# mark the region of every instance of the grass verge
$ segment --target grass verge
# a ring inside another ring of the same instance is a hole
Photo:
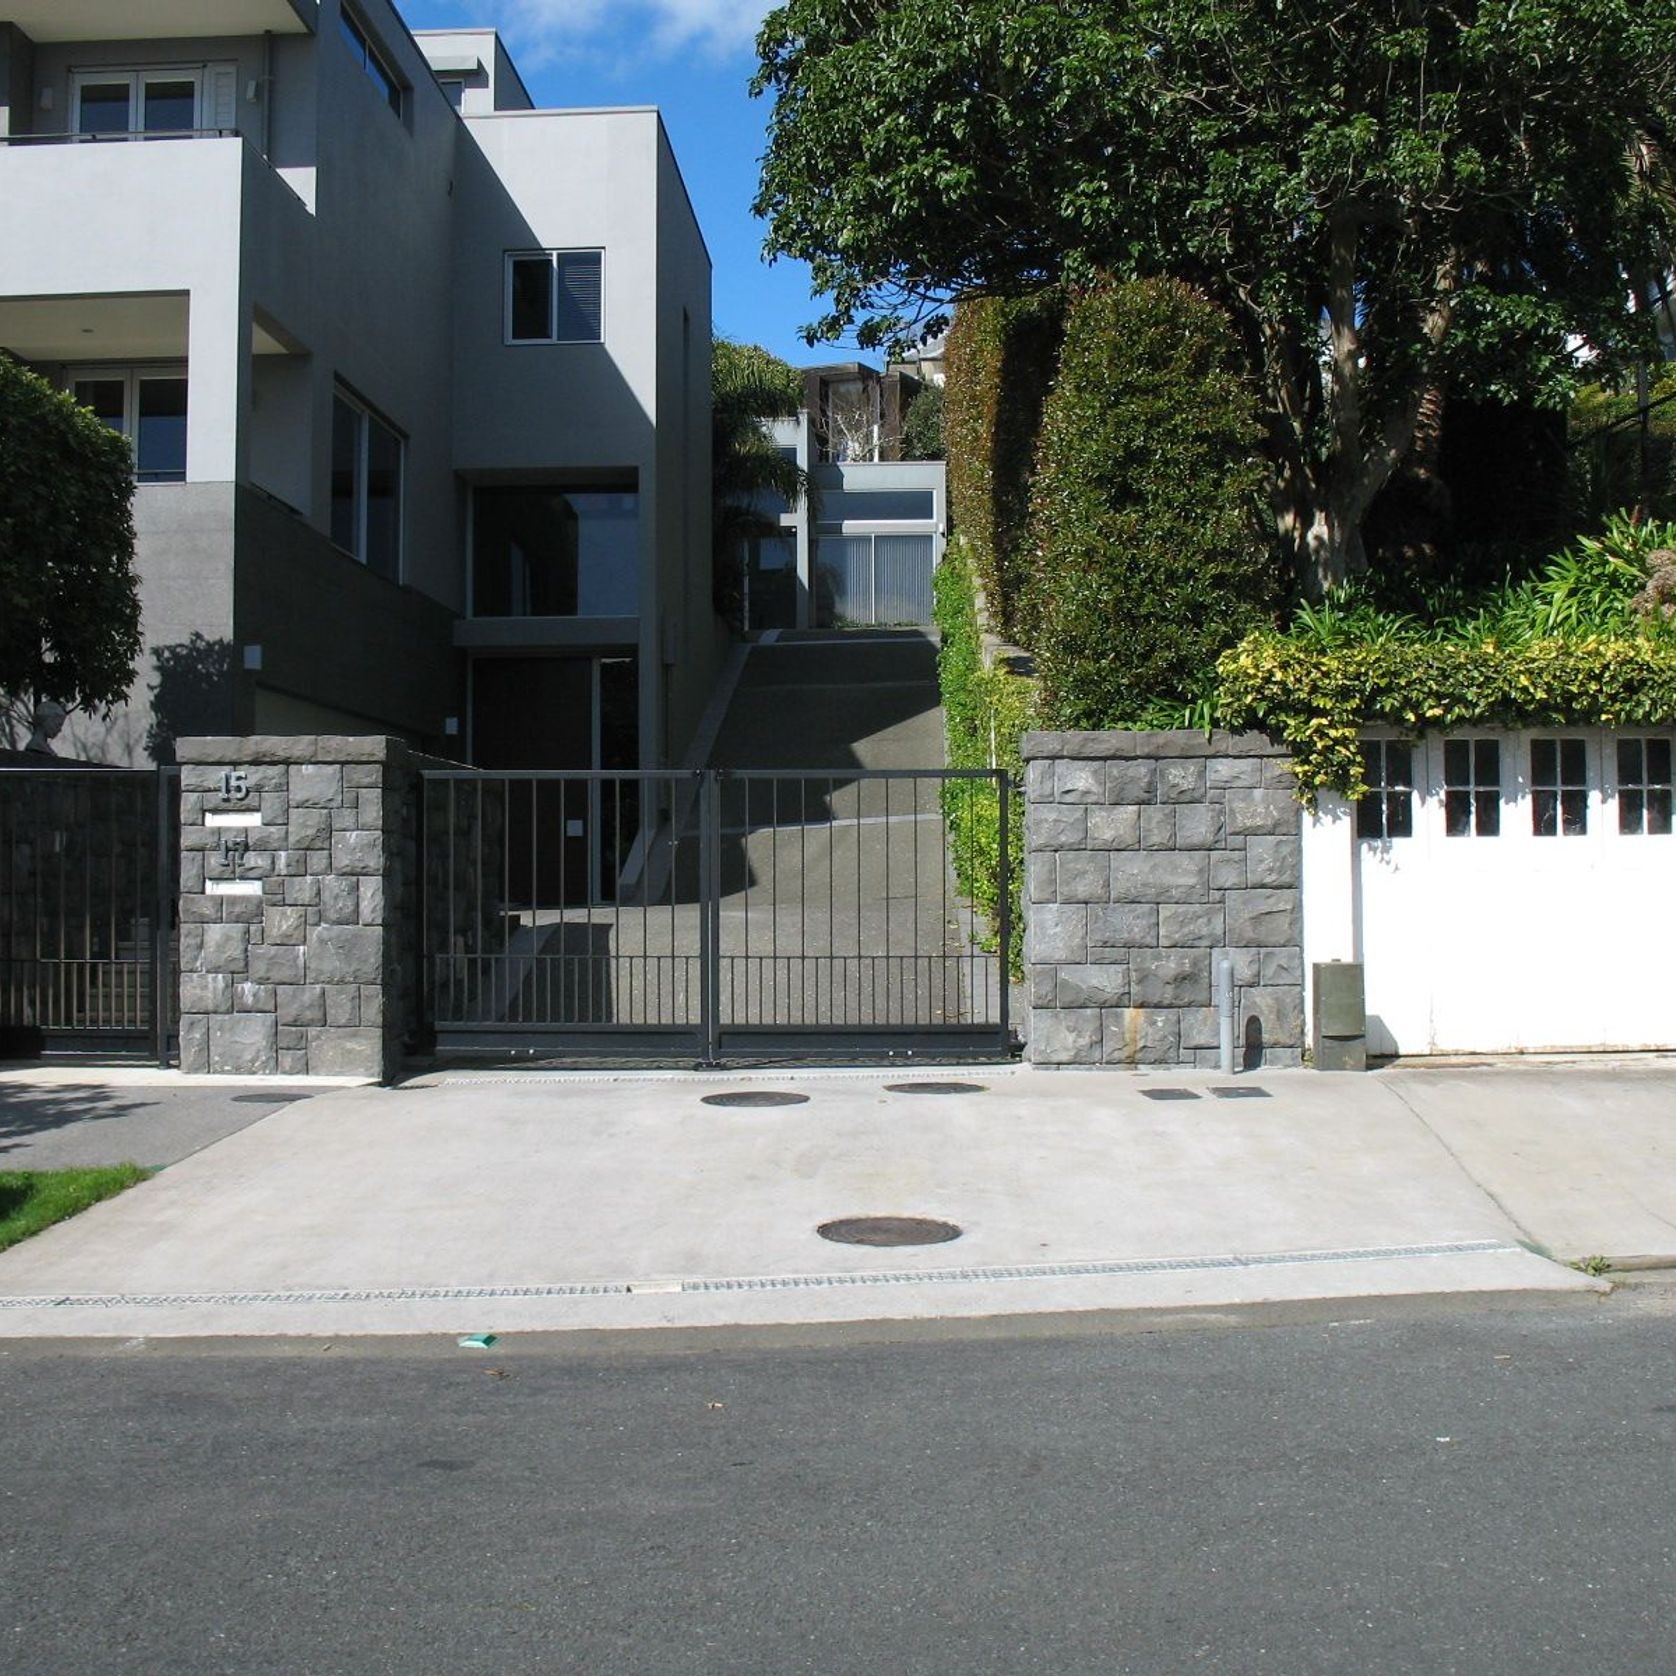
[[[33,1171],[0,1172],[0,1251],[146,1179],[153,1172],[133,1163],[107,1167]]]

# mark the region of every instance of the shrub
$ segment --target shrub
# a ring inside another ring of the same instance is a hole
[[[1044,714],[1055,728],[1095,729],[1129,725],[1190,700],[1207,685],[1216,656],[1273,615],[1282,575],[1263,527],[1264,468],[1256,456],[1258,430],[1253,392],[1234,370],[1231,333],[1219,310],[1173,280],[1101,284],[1074,297],[1067,308],[1058,377],[1045,405],[1030,504],[1030,584],[1022,616],[1025,642],[1036,655]]]
[[[951,519],[967,541],[973,574],[984,594],[990,621],[1004,636],[1019,638],[1018,612],[1027,566],[1025,546],[1030,480],[1042,412],[1057,360],[1063,302],[1055,290],[1018,298],[974,298],[961,302],[947,341],[943,432],[947,458]]]
[[[1009,819],[1010,945],[1006,960],[1012,976],[1022,977],[1023,930],[1022,897],[1024,846],[1023,767],[1019,752],[1021,734],[1035,724],[1035,683],[1006,669],[984,667],[970,556],[962,539],[952,540],[934,576],[935,616],[941,639],[938,662],[949,766],[956,768],[1003,768],[1013,777]],[[1000,865],[998,807],[994,788],[981,782],[946,781],[942,801],[953,868],[961,891],[998,927],[1000,904]]]

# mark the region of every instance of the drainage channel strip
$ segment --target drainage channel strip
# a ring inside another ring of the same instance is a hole
[[[1072,1261],[1063,1263],[981,1266],[925,1270],[901,1270],[654,1282],[563,1283],[502,1286],[23,1296],[0,1296],[0,1309],[59,1308],[110,1309],[125,1307],[163,1308],[192,1306],[574,1298],[766,1292],[825,1288],[963,1284],[1013,1280],[1094,1278],[1456,1256],[1514,1254],[1525,1248],[1500,1241],[1470,1241],[1437,1244],[1247,1255],[1236,1254],[1174,1258]]]

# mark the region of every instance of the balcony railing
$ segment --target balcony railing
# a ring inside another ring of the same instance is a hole
[[[136,130],[83,133],[30,133],[0,134],[0,147],[22,147],[26,146],[151,141],[238,137],[239,130],[232,128],[198,128],[175,130]]]

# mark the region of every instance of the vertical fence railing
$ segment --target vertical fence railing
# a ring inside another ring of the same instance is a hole
[[[983,924],[960,890],[973,868],[951,853],[951,831],[1006,855],[1004,775],[989,771],[756,771],[634,772],[431,770],[424,773],[422,852],[423,985],[431,1028],[444,1045],[505,1048],[541,1041],[620,1052],[690,1051],[706,1060],[746,1050],[801,1052],[832,1044],[1006,1049],[1009,1035],[1004,904],[998,925]],[[946,822],[947,801],[966,797],[965,820]]]
[[[0,768],[0,1030],[21,1042],[77,1042],[151,1052],[167,1064],[177,1026],[178,1004],[174,986],[178,866],[179,769],[127,770],[67,765],[55,768]]]

